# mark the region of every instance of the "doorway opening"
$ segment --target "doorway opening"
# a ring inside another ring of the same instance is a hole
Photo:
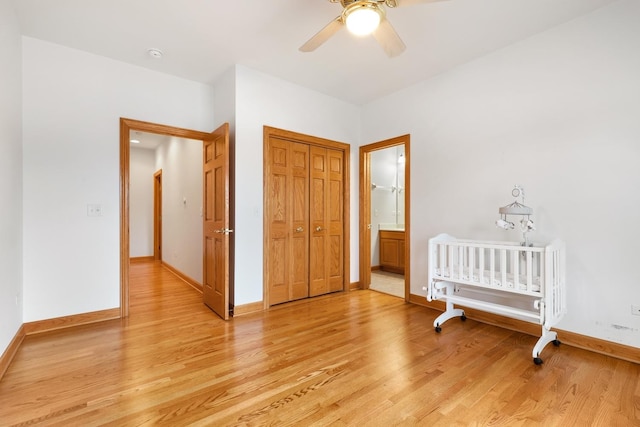
[[[211,139],[211,134],[204,132],[197,131],[129,119],[120,118],[120,125],[120,285],[120,317],[129,317],[129,277],[130,247],[130,161],[131,157],[130,138],[131,133],[136,131],[155,134],[202,141]]]
[[[359,257],[360,288],[365,289],[373,289],[401,297],[408,301],[410,297],[410,137],[409,134],[360,147],[360,224]]]

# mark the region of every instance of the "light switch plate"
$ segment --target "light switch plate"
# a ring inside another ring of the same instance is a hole
[[[87,216],[92,217],[97,217],[102,216],[102,212],[103,212],[101,204],[87,204]]]

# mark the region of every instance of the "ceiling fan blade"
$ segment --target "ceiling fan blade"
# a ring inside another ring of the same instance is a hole
[[[343,21],[342,16],[338,16],[337,18],[332,21],[323,28],[299,48],[300,51],[305,52],[310,52],[314,50],[320,46],[341,29],[342,29],[344,25]]]
[[[407,48],[393,27],[387,19],[383,19],[377,29],[373,33],[373,35],[376,40],[382,47],[389,57],[394,57],[402,53]]]

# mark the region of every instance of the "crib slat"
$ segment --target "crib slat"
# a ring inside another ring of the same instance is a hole
[[[454,260],[454,249],[453,245],[448,245],[448,260],[447,265],[449,269],[449,277],[454,278],[454,265],[455,267]]]
[[[469,281],[475,281],[474,279],[475,267],[475,248],[474,248],[470,246],[467,248],[468,252],[468,269]]]
[[[556,249],[554,252],[554,256],[556,261],[556,275],[555,288],[558,294],[557,299],[558,308],[557,312],[557,316],[561,316],[566,308],[566,295],[563,288],[565,279],[564,276],[564,270],[562,254],[560,250]]]
[[[500,252],[500,265],[501,279],[501,283],[503,287],[506,287],[507,279],[506,257],[506,249],[501,249]]]
[[[558,282],[559,276],[558,264],[559,266],[558,258],[559,252],[555,251],[552,254],[551,253],[554,267],[553,283],[549,285],[552,286],[553,296],[552,301],[553,299],[553,312],[556,316],[559,312],[558,302],[561,301],[558,294],[559,288]]]
[[[511,263],[512,261],[512,273],[514,277],[513,279],[513,283],[514,289],[520,289],[519,284],[519,250],[512,250],[511,252],[512,258]]]
[[[495,277],[495,249],[490,249],[490,285],[492,286],[494,285]]]
[[[484,279],[485,261],[484,262],[485,249],[483,248],[479,248],[479,260],[478,264],[479,274],[479,281],[480,283],[484,283]]]
[[[530,251],[526,251],[526,267],[527,279],[526,277],[527,283],[527,291],[531,291],[533,290],[533,286],[532,265],[532,252]]]
[[[539,266],[539,270],[538,275],[540,282],[540,288],[541,292],[545,292],[545,286],[547,285],[546,268],[547,257],[542,255],[538,254],[538,259],[537,263]]]
[[[464,248],[463,246],[458,246],[458,279],[462,279],[464,272],[463,274]]]
[[[551,287],[552,298],[555,300],[558,298],[557,292],[558,288],[558,273],[556,269],[557,262],[556,255],[555,251],[548,254],[547,255],[551,260],[553,267],[553,275],[552,279],[547,284],[547,286]],[[552,308],[554,316],[557,314],[557,307],[553,304]]]

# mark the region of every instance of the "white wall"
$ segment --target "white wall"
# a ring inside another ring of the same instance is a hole
[[[213,91],[211,87],[28,37],[23,37],[23,107],[24,197],[24,322],[119,307],[119,118],[124,117],[209,132],[214,127],[213,104]],[[103,217],[87,217],[86,207],[88,203],[103,204]]]
[[[493,227],[498,207],[511,202],[510,190],[517,183],[524,187],[539,230],[531,235],[536,240],[564,239],[567,246],[568,314],[558,328],[633,346],[640,347],[640,317],[631,315],[630,304],[640,304],[637,270],[637,243],[640,236],[639,208],[640,156],[640,2],[631,0],[619,2],[368,105],[363,110],[363,141],[375,141],[407,133],[411,133],[412,184],[411,293],[422,295],[427,279],[427,239],[443,231],[463,238],[520,240],[517,232],[503,232]]]
[[[225,123],[229,123],[232,142],[235,135],[236,98],[236,67],[234,66],[225,72],[214,84],[215,99],[214,102],[214,109],[216,120],[216,127]]]
[[[202,284],[203,245],[202,237],[203,165],[203,141],[171,137],[155,150],[156,157],[155,170],[162,169],[162,260],[185,275]]]
[[[0,355],[5,350],[22,324],[23,301],[22,252],[23,248],[22,235],[22,153],[21,140],[22,136],[21,57],[21,40],[18,21],[10,1],[0,0],[0,92],[1,96],[0,107],[0,285]]]
[[[351,208],[351,282],[358,280],[357,256],[358,250],[358,231],[357,227],[358,203],[358,172],[357,165],[359,137],[359,108],[344,102],[242,66],[236,66],[236,140],[235,184],[236,188],[235,239],[236,250],[235,271],[235,304],[239,305],[263,300],[263,151],[263,126],[265,125],[351,144]]]
[[[155,150],[131,147],[130,152],[130,251],[130,257],[145,257],[155,255],[153,246],[154,240],[154,174],[157,170],[155,166]]]

